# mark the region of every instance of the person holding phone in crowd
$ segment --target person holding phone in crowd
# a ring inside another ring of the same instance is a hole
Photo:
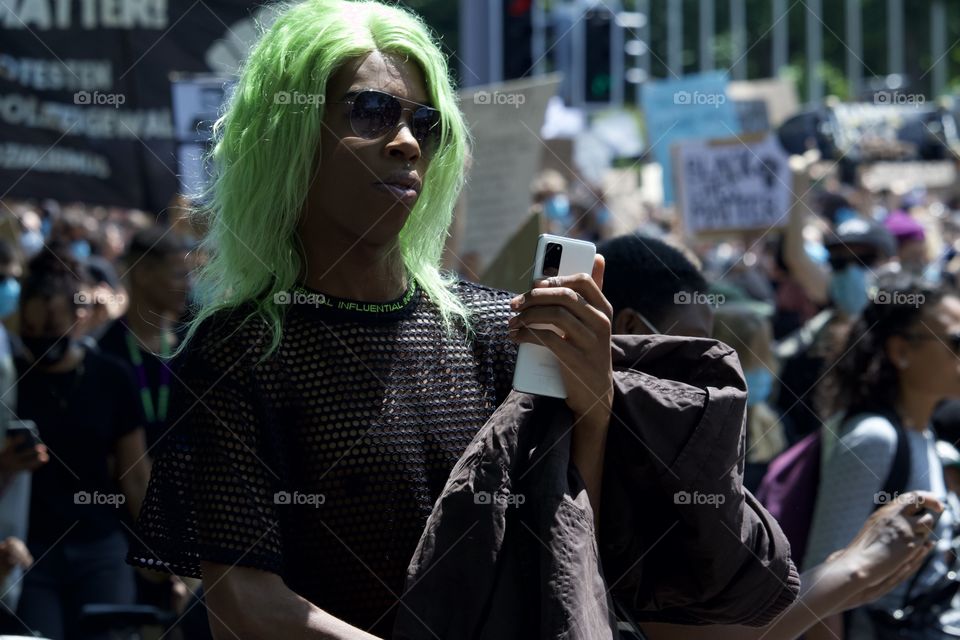
[[[408,565],[434,501],[467,444],[509,392],[517,342],[545,343],[566,367],[567,404],[576,419],[572,462],[583,477],[595,511],[612,395],[609,305],[600,292],[604,261],[597,257],[591,273],[543,281],[521,297],[453,279],[437,270],[447,231],[464,176],[469,138],[442,54],[418,17],[384,4],[320,0],[298,4],[281,14],[250,54],[226,114],[216,127],[219,175],[213,189],[208,242],[212,258],[196,281],[201,307],[180,353],[170,419],[179,424],[158,444],[153,476],[138,530],[142,543],[129,554],[133,564],[202,578],[216,637],[361,638],[389,636]],[[538,322],[558,326],[567,339],[527,326]]]

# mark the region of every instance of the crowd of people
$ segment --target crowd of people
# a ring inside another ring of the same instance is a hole
[[[390,637],[398,614],[418,614],[399,598],[428,520],[435,525],[451,471],[480,456],[476,438],[491,417],[525,408],[509,389],[518,343],[546,344],[563,365],[571,427],[569,461],[584,498],[574,503],[602,561],[613,546],[600,524],[622,515],[605,509],[605,487],[616,484],[604,447],[622,428],[636,432],[609,348],[612,336],[630,336],[637,353],[704,345],[737,372],[728,385],[732,418],[711,413],[712,388],[679,388],[652,364],[641,386],[658,391],[664,415],[699,406],[719,435],[690,439],[736,461],[715,484],[735,498],[716,514],[745,524],[735,535],[750,556],[707,577],[685,558],[672,561],[691,574],[671,585],[676,602],[629,602],[611,579],[613,627],[595,618],[575,620],[599,628],[579,637],[714,638],[960,638],[960,198],[915,187],[895,193],[842,183],[813,156],[794,157],[795,199],[784,227],[706,239],[688,238],[666,209],[617,235],[616,210],[594,189],[546,171],[530,188],[545,231],[599,243],[592,274],[550,278],[521,293],[491,289],[439,264],[468,159],[468,137],[440,52],[417,17],[393,6],[327,0],[296,5],[281,15],[253,51],[218,132],[216,185],[202,209],[180,199],[158,214],[48,201],[0,203],[0,427],[8,435],[0,455],[0,632],[56,638],[108,638],[110,625],[142,623],[130,605],[149,605],[155,622],[180,638]],[[328,96],[322,122],[263,98],[268,89],[309,92],[320,85]],[[661,537],[699,540],[723,532],[699,531],[674,495],[649,498],[678,516]],[[751,592],[744,580],[777,566],[778,594]],[[752,617],[729,615],[720,604],[735,593],[751,600]],[[679,443],[674,459],[636,461],[666,471],[692,452]],[[476,545],[474,555],[498,558],[502,548]],[[516,580],[536,568],[518,559]],[[698,478],[677,478],[678,486],[696,490]],[[559,615],[545,604],[542,625]],[[503,527],[523,525],[507,512]],[[629,496],[638,512],[647,498]]]

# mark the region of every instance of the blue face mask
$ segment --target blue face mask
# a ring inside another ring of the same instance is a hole
[[[773,385],[773,376],[771,372],[764,367],[745,370],[744,375],[748,389],[747,394],[747,403],[748,407],[752,407],[767,401],[772,393]]]
[[[858,316],[869,304],[867,270],[862,265],[847,265],[843,270],[833,273],[829,285],[829,295],[834,305],[840,312],[849,317]]]
[[[837,226],[845,222],[858,217],[857,211],[844,207],[837,210],[834,215],[834,225]]]
[[[0,281],[0,318],[5,318],[13,314],[18,309],[19,298],[21,289],[20,284],[15,278],[9,276]]]
[[[78,240],[70,243],[70,251],[75,258],[79,260],[85,260],[90,257],[91,249],[89,243],[84,240]]]
[[[548,220],[555,221],[566,221],[570,213],[570,208],[569,199],[564,194],[558,194],[549,198],[544,204],[544,211]]]

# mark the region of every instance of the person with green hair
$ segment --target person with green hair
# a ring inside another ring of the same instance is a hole
[[[160,437],[152,477],[128,560],[135,565],[202,579],[215,638],[365,638],[390,636],[409,561],[448,475],[472,439],[509,392],[518,342],[545,343],[561,360],[569,407],[575,417],[571,460],[583,478],[596,514],[613,391],[610,342],[610,306],[601,293],[603,259],[598,256],[592,273],[541,281],[521,296],[457,280],[439,270],[441,252],[463,180],[470,139],[442,53],[421,20],[404,9],[376,2],[307,0],[284,9],[250,52],[225,112],[214,127],[216,177],[208,198],[206,252],[211,257],[196,277],[198,309],[178,354],[168,433]],[[554,324],[561,335],[529,325]]]

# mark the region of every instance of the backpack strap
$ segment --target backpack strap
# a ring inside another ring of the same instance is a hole
[[[894,411],[881,414],[889,420],[894,427],[897,439],[897,446],[892,465],[881,491],[890,496],[899,495],[906,490],[911,468],[911,458],[909,438],[899,418]],[[876,504],[875,509],[882,505]]]

